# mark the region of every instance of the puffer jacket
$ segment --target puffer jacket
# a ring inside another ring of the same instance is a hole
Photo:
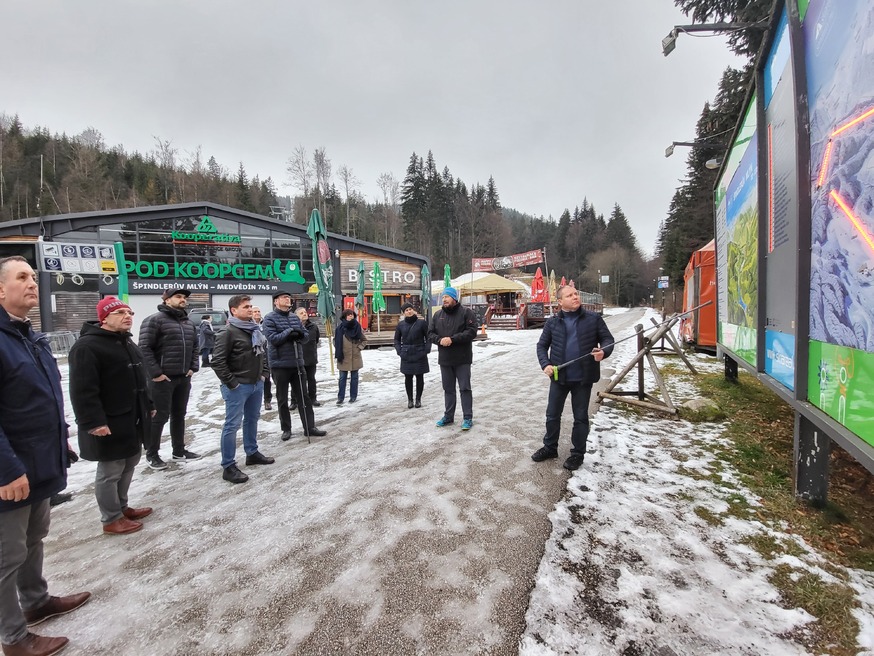
[[[82,326],[81,335],[69,352],[70,396],[78,427],[78,438],[81,457],[91,461],[108,461],[126,459],[139,452],[145,436],[149,435],[153,405],[149,395],[145,368],[141,351],[132,341],[129,333],[118,333],[101,328],[97,322],[87,322]],[[94,436],[87,431],[104,425],[109,427],[111,434],[106,436]]]
[[[401,359],[400,368],[401,373],[405,375],[418,375],[430,372],[428,356],[431,350],[431,344],[428,338],[428,325],[426,321],[417,317],[413,317],[413,321],[409,321],[405,316],[399,323],[394,334],[394,347]]]
[[[565,313],[561,311],[546,322],[536,348],[537,356],[542,370],[548,365],[563,365],[567,359],[565,354],[567,338],[567,333],[564,321]],[[581,356],[590,352],[598,346],[603,350],[606,358],[612,355],[614,339],[601,315],[581,309],[577,323],[577,339]],[[591,357],[585,357],[580,360],[583,372],[583,384],[595,384],[600,378],[600,363]],[[559,371],[558,383],[566,384],[566,368]]]
[[[308,341],[308,334],[298,317],[291,311],[285,312],[277,309],[270,312],[263,319],[261,329],[268,341],[268,347],[269,365],[271,369],[282,368],[299,368],[304,366],[303,349],[300,347]]]
[[[438,345],[438,364],[442,366],[455,366],[467,364],[472,364],[473,357],[472,348],[472,343],[476,336],[477,324],[476,317],[472,310],[457,303],[450,309],[441,309],[434,313],[429,331],[429,338],[431,342]],[[453,344],[447,347],[439,346],[439,340],[445,337],[451,337]]]
[[[140,328],[138,344],[143,356],[149,378],[154,379],[164,374],[168,376],[186,375],[189,370],[195,372],[199,370],[199,354],[197,328],[189,319],[185,311],[172,308],[162,303],[158,308],[158,312],[145,318]]]
[[[67,445],[68,429],[64,418],[63,397],[60,374],[45,335],[33,331],[29,325],[11,321],[7,312],[0,306],[0,485],[7,485],[26,474],[31,489],[28,498],[18,502],[0,500],[0,512],[14,510],[48,498],[66,488],[68,459]]]

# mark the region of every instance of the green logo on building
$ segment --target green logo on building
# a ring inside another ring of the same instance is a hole
[[[207,215],[204,215],[196,229],[197,232],[202,233],[216,233],[218,232],[211,220]]]
[[[219,245],[225,247],[239,248],[241,245],[241,237],[238,235],[233,235],[225,233],[219,233],[208,215],[204,215],[196,228],[196,232],[188,233],[174,230],[171,234],[174,245]]]

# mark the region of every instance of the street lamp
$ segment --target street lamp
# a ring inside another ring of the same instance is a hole
[[[728,32],[737,31],[745,29],[767,29],[767,19],[755,23],[728,23],[724,22],[705,24],[679,25],[674,27],[662,41],[663,56],[667,56],[675,49],[677,37],[681,33],[710,32]]]
[[[598,284],[599,282],[598,290],[598,294],[601,295],[601,271],[599,268],[598,273]]]

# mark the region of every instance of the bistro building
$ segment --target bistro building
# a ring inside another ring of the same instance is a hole
[[[134,336],[142,319],[155,312],[163,290],[175,286],[190,289],[189,308],[215,308],[227,310],[229,297],[246,292],[265,313],[272,308],[272,294],[280,290],[290,292],[296,307],[305,307],[314,316],[317,294],[312,263],[312,243],[305,226],[210,203],[190,203],[173,205],[47,216],[0,223],[0,257],[23,255],[38,273],[41,293],[39,310],[30,317],[44,331],[79,331],[83,321],[96,319],[95,306],[101,297],[127,292],[131,308],[135,311]],[[386,309],[379,317],[382,332],[395,327],[402,302],[409,301],[421,308],[422,266],[430,263],[425,257],[328,232],[336,309],[355,306],[360,265],[363,260],[368,310],[372,293],[374,261],[379,263]]]

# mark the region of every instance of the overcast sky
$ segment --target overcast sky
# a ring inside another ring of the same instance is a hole
[[[664,150],[672,140],[690,141],[703,104],[714,97],[721,71],[739,61],[728,52],[724,38],[680,37],[676,51],[665,59],[659,43],[673,25],[691,22],[668,0],[618,0],[490,1],[338,0],[334,2],[194,0],[39,0],[4,0],[0,5],[0,112],[19,115],[24,124],[73,135],[92,125],[102,133],[107,144],[147,153],[155,147],[155,137],[171,141],[182,159],[201,145],[205,159],[211,155],[232,172],[242,160],[250,176],[272,177],[282,194],[290,194],[286,164],[295,146],[325,147],[335,171],[345,163],[355,174],[368,201],[378,197],[377,175],[389,171],[402,181],[411,153],[433,152],[436,162],[470,185],[494,176],[503,206],[554,218],[588,198],[606,217],[619,202],[645,251],[651,252],[671,198],[685,172],[686,148],[665,159]]]

